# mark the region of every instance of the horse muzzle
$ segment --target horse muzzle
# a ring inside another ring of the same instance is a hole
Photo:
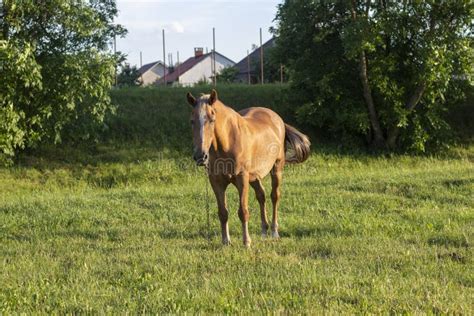
[[[207,166],[209,163],[209,155],[206,153],[204,153],[200,155],[195,154],[193,155],[193,159],[194,159],[198,167],[199,166]]]

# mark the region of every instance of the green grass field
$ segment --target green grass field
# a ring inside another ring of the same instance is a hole
[[[229,247],[222,247],[214,200],[211,196],[211,241],[206,240],[206,183],[204,172],[192,165],[190,154],[159,150],[154,147],[131,146],[64,149],[23,157],[18,166],[0,171],[0,312],[44,312],[71,313],[75,312],[240,313],[262,312],[291,313],[343,312],[452,313],[470,314],[474,309],[474,268],[473,249],[474,227],[474,147],[457,148],[442,156],[434,157],[348,155],[314,145],[315,151],[305,165],[287,166],[284,176],[283,197],[280,212],[281,241],[262,240],[256,200],[251,198],[251,223],[252,249],[246,250],[241,244],[240,224],[237,214],[237,197],[235,188],[229,189],[230,225],[233,244]]]

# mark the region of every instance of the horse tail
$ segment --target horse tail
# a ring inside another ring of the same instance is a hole
[[[295,128],[285,123],[285,152],[287,155],[286,161],[290,163],[301,163],[305,161],[309,157],[311,144],[309,138]]]

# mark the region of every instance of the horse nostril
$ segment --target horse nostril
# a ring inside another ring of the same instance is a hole
[[[208,154],[204,154],[203,156],[203,160],[206,161],[208,160]]]

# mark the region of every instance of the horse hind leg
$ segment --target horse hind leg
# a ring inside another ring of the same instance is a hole
[[[262,237],[266,237],[268,232],[269,224],[268,222],[266,209],[265,202],[265,191],[263,186],[260,180],[256,180],[252,182],[251,183],[251,187],[252,186],[255,192],[257,201],[258,201],[260,209],[261,221],[261,231]]]
[[[282,172],[284,164],[282,161],[277,161],[275,164],[271,173],[272,187],[271,197],[272,201],[273,208],[272,221],[272,238],[279,238],[278,227],[278,208],[281,195]]]
[[[250,247],[251,243],[251,239],[249,233],[248,227],[249,217],[250,216],[248,208],[248,201],[249,181],[249,177],[248,173],[244,173],[236,177],[236,186],[238,190],[240,199],[239,216],[242,224],[243,242],[246,247]]]

